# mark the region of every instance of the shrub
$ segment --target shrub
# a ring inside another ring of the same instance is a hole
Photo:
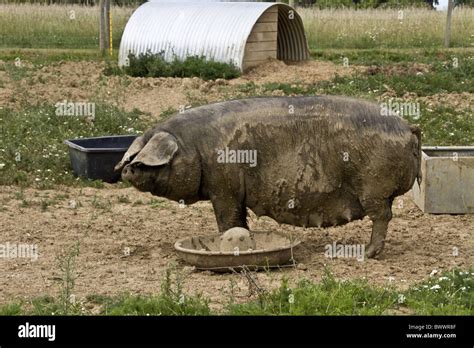
[[[240,76],[240,70],[234,65],[230,63],[224,63],[206,59],[206,56],[189,56],[184,60],[180,60],[175,56],[171,63],[165,60],[163,52],[156,54],[149,52],[136,56],[132,54],[128,55],[129,65],[124,68],[125,73],[134,77],[199,77],[205,80],[211,80],[219,78],[230,79]]]

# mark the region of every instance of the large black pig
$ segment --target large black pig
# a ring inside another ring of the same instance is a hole
[[[219,229],[221,233],[233,227],[247,227],[247,207],[258,216],[268,216],[281,223],[307,227],[323,227],[340,225],[368,215],[373,223],[371,239],[366,248],[366,255],[371,258],[382,251],[389,221],[392,217],[391,208],[394,198],[408,191],[416,179],[421,180],[420,168],[421,150],[420,130],[396,115],[382,116],[380,105],[345,97],[314,96],[310,97],[265,97],[228,101],[195,108],[178,114],[166,121],[159,124],[135,140],[116,169],[122,171],[122,177],[140,190],[188,204],[203,200],[211,200]]]

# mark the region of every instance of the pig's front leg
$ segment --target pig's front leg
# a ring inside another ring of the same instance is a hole
[[[245,204],[237,199],[230,197],[211,195],[210,199],[212,203],[218,226],[219,232],[222,233],[233,227],[240,227],[248,229],[247,220],[247,213]]]

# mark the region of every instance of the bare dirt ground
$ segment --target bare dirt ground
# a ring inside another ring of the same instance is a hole
[[[106,76],[102,74],[105,67],[103,63],[90,61],[72,62],[60,62],[34,69],[26,62],[22,62],[24,71],[20,78],[16,80],[11,78],[8,73],[1,68],[6,64],[0,60],[0,105],[19,108],[22,100],[31,104],[48,103],[53,105],[64,100],[73,101],[99,101],[111,103],[124,107],[128,111],[136,109],[146,112],[157,118],[161,112],[169,108],[177,109],[182,105],[191,105],[197,102],[203,102],[207,103],[235,98],[239,96],[239,86],[251,82],[257,85],[273,82],[294,84],[295,83],[313,83],[334,78],[336,74],[343,76],[365,68],[361,67],[345,67],[336,65],[330,62],[314,61],[307,61],[292,65],[287,65],[281,61],[271,60],[267,63],[262,65],[239,78],[230,81],[220,80],[206,82],[198,78],[134,78],[126,76]],[[273,94],[277,95],[281,91],[277,91]]]
[[[256,84],[258,93],[262,85],[274,82],[290,84],[309,84],[332,79],[337,75],[343,76],[361,72],[369,74],[379,71],[379,67],[352,66],[346,67],[326,61],[307,61],[289,65],[277,60],[271,60],[236,79],[229,80],[204,81],[198,78],[134,78],[127,76],[106,76],[102,73],[105,67],[103,63],[91,61],[69,62],[60,62],[37,68],[27,62],[22,62],[25,71],[21,77],[15,80],[3,69],[6,63],[0,60],[0,105],[7,107],[20,108],[22,101],[31,104],[48,103],[52,105],[65,100],[75,102],[88,101],[99,101],[115,104],[129,111],[136,109],[147,113],[157,120],[161,112],[171,108],[177,109],[181,106],[192,105],[198,103],[208,103],[242,97],[241,86],[250,83]],[[449,105],[456,108],[466,109],[474,104],[472,93],[443,93],[426,97],[414,98],[432,105]],[[401,73],[413,74],[426,72],[428,68],[421,64],[415,64],[409,70],[398,71],[402,68],[387,67],[386,74]],[[272,95],[283,95],[283,91],[275,90]],[[389,90],[383,98],[394,97]]]
[[[92,294],[112,295],[127,292],[135,294],[152,294],[158,292],[166,269],[173,265],[183,269],[186,276],[185,288],[189,294],[202,293],[211,300],[211,306],[218,310],[227,303],[232,280],[236,299],[242,301],[247,300],[250,292],[248,283],[243,276],[197,271],[181,263],[174,252],[173,245],[177,239],[189,236],[218,233],[210,202],[202,202],[182,208],[176,203],[162,199],[154,200],[150,194],[141,193],[132,188],[118,188],[112,184],[103,189],[66,187],[56,190],[44,190],[26,189],[20,193],[20,188],[0,186],[0,227],[3,242],[38,244],[39,258],[35,261],[27,259],[9,259],[0,263],[0,277],[4,280],[0,289],[0,303],[30,299],[44,294],[54,295],[58,294],[60,274],[57,257],[80,240],[80,253],[76,260],[76,285],[73,293],[80,299]],[[340,227],[303,229],[285,225],[280,226],[271,219],[250,216],[250,229],[255,230],[275,230],[293,234],[304,242],[295,251],[295,257],[302,265],[266,273],[260,271],[256,276],[263,287],[272,288],[279,286],[282,277],[288,277],[291,284],[303,278],[319,281],[326,265],[339,279],[367,278],[371,284],[390,285],[403,289],[427,277],[434,270],[447,270],[457,267],[466,268],[474,264],[474,219],[468,215],[431,215],[422,213],[407,194],[394,202],[394,218],[390,224],[385,251],[378,259],[366,259],[361,262],[354,259],[329,259],[324,256],[325,245],[333,243],[350,244],[368,243],[371,223],[367,218]],[[41,201],[51,201],[51,205],[42,208]],[[453,255],[453,248],[457,248],[457,256]],[[127,257],[126,247],[131,251]]]

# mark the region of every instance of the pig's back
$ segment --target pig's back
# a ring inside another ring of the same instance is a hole
[[[261,135],[263,139],[272,138],[273,134],[279,134],[280,138],[274,141],[291,142],[303,138],[312,138],[316,135],[320,138],[341,133],[359,135],[373,132],[390,137],[403,137],[410,133],[408,123],[396,116],[380,116],[380,107],[376,104],[351,98],[331,96],[312,96],[308,97],[260,97],[222,102],[199,107],[188,110],[157,126],[177,136],[206,144],[223,145],[247,131]]]

